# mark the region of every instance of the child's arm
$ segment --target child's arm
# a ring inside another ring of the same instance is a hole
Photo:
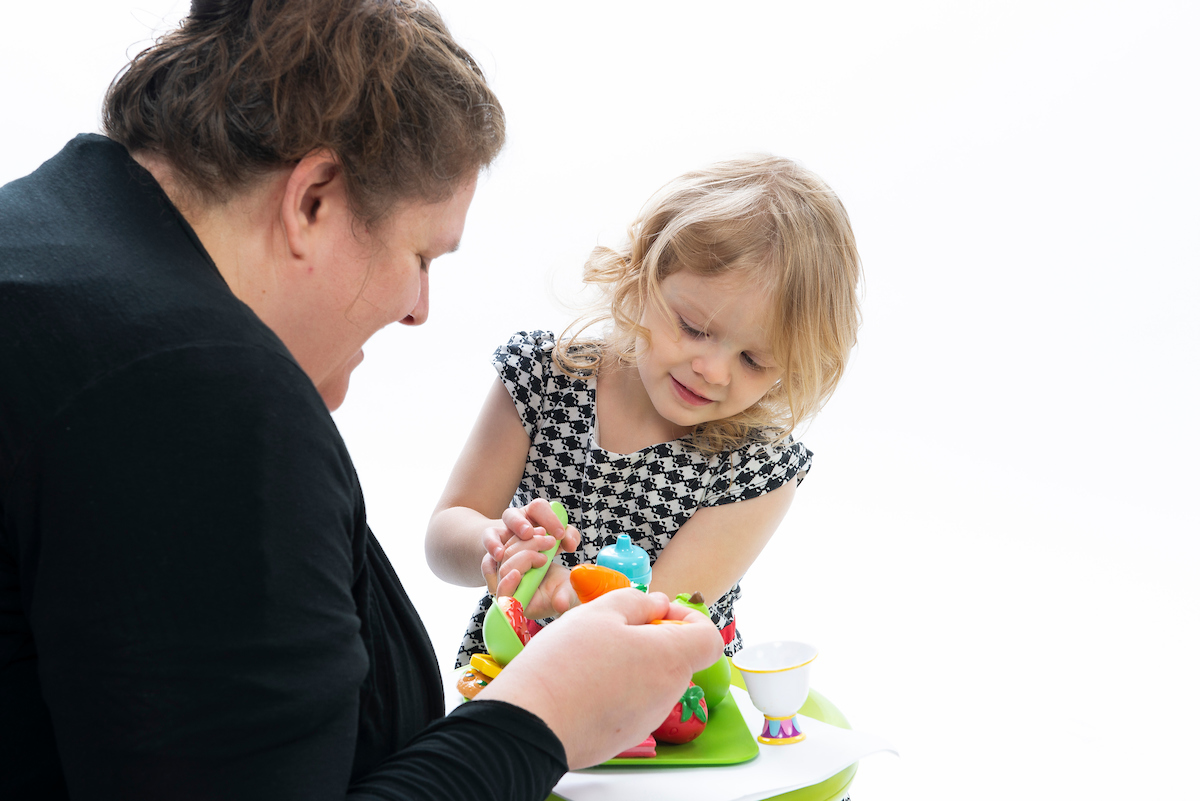
[[[564,531],[547,502],[538,500],[521,509],[509,507],[522,475],[530,441],[504,384],[498,378],[490,391],[430,521],[425,542],[428,563],[435,574],[448,582],[465,586],[484,585],[486,574],[498,575],[499,586],[489,586],[489,591],[511,594],[524,571],[543,565],[546,559],[538,552],[549,548],[555,538],[561,538],[563,550],[573,551],[580,539],[573,526]]]
[[[699,590],[710,603],[724,595],[744,574],[760,553],[776,530],[792,503],[797,485],[794,479],[774,490],[748,500],[700,509],[681,527],[661,553],[653,566],[651,590],[665,593],[670,597]]]

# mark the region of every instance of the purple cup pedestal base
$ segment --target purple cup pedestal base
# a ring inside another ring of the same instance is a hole
[[[758,742],[771,745],[780,745],[800,742],[805,739],[806,735],[800,728],[797,714],[785,717],[764,716],[764,726],[761,734],[757,738]]]

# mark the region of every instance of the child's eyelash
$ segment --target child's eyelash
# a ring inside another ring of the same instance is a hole
[[[680,328],[686,335],[695,338],[706,336],[705,333],[692,327],[682,317],[678,317],[677,321]],[[749,369],[760,372],[766,370],[767,368],[756,362],[750,354],[744,353],[740,356]]]

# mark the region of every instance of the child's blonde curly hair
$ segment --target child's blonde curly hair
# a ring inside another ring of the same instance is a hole
[[[837,386],[857,338],[860,315],[856,291],[860,270],[855,240],[845,209],[835,194],[818,176],[789,160],[770,156],[749,156],[726,161],[686,174],[668,183],[649,200],[629,230],[629,241],[617,250],[597,246],[585,264],[584,281],[603,290],[601,306],[575,321],[556,345],[554,356],[562,369],[578,377],[590,376],[607,364],[635,364],[638,340],[648,340],[650,332],[640,324],[648,303],[655,303],[669,316],[660,288],[662,280],[683,269],[703,278],[742,272],[774,300],[768,325],[773,358],[783,369],[783,377],[760,401],[738,415],[697,426],[690,441],[704,453],[728,451],[752,440],[778,442],[818,411]],[[608,322],[603,342],[581,339],[583,331],[600,322]]]

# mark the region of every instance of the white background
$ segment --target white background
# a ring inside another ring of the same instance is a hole
[[[490,380],[490,351],[518,328],[563,328],[583,260],[597,242],[614,243],[650,192],[682,171],[741,151],[770,151],[802,161],[836,188],[854,221],[865,267],[864,324],[853,365],[827,408],[801,436],[816,458],[788,518],[746,578],[738,618],[747,641],[797,637],[819,645],[813,681],[859,728],[888,736],[903,753],[862,762],[852,793],[856,799],[1192,797],[1196,783],[1198,585],[1197,433],[1200,267],[1196,4],[1183,2],[1054,2],[508,3],[446,0],[441,6],[453,32],[481,61],[508,113],[510,144],[479,190],[461,250],[433,265],[432,318],[423,329],[392,328],[373,339],[337,419],[360,470],[372,522],[448,665],[478,591],[444,585],[430,575],[421,551],[425,522]],[[29,173],[76,132],[95,130],[102,91],[128,57],[187,10],[183,0],[90,0],[83,2],[4,3],[0,16],[0,181]]]

